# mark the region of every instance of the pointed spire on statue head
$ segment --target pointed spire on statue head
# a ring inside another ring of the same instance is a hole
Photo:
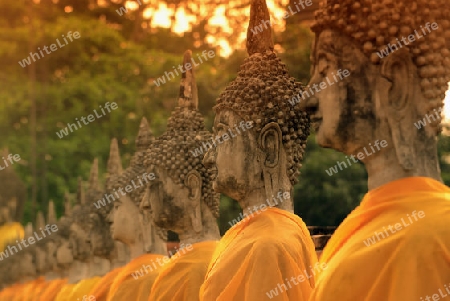
[[[141,151],[146,150],[151,143],[154,139],[154,137],[152,133],[146,118],[144,116],[141,120],[141,122],[139,127],[139,131],[137,137],[135,141],[137,149],[137,151]]]
[[[81,177],[78,177],[77,197],[77,204],[82,205],[86,204],[86,198],[82,180]]]
[[[189,63],[192,67],[192,54],[191,50],[187,50],[184,54],[183,65],[186,70],[182,75],[180,86],[179,100],[178,103],[179,107],[194,109],[198,109],[198,93],[193,68],[186,68],[186,64]]]
[[[99,186],[98,173],[99,175],[98,166],[98,158],[95,158],[92,164],[90,172],[89,185],[89,190],[96,190],[100,189]]]
[[[107,176],[109,177],[112,175],[117,175],[121,174],[123,170],[118,146],[118,142],[116,138],[111,139],[109,158],[107,164],[107,171],[109,175]]]
[[[38,211],[36,219],[36,229],[43,228],[45,227],[45,219],[43,213],[40,211]]]
[[[24,237],[28,238],[29,237],[33,236],[33,226],[31,222],[28,222],[26,226],[25,225],[24,233]]]
[[[272,36],[269,11],[265,0],[252,0],[251,4],[250,13],[250,18],[249,25],[247,31],[247,38],[246,45],[247,51],[250,56],[255,53],[259,53],[264,54],[268,50],[273,52],[274,46]],[[262,32],[258,31],[260,30],[257,30],[262,28]]]
[[[56,212],[55,209],[53,200],[50,200],[48,206],[48,216],[47,220],[48,224],[53,225],[51,224],[56,224],[57,220]]]
[[[69,191],[65,191],[64,196],[64,215],[66,216],[70,216],[72,212],[72,206],[70,196],[68,192]]]

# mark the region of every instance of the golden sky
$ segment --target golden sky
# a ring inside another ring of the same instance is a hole
[[[167,28],[171,28],[174,33],[181,34],[191,30],[193,25],[196,21],[196,17],[187,13],[185,7],[179,6],[176,10],[168,7],[166,3],[159,3],[158,9],[149,8],[144,11],[145,18],[152,18],[152,26]],[[226,11],[228,6],[242,2],[241,0],[231,0],[225,5],[218,5],[211,11],[203,5],[191,2],[187,4],[192,10],[197,12],[200,16],[208,19],[208,27],[213,31],[218,28],[225,33],[231,33],[233,30],[229,20],[236,12]],[[285,12],[285,7],[289,2],[289,0],[282,0],[275,4],[274,0],[267,0],[267,4],[270,12],[273,26],[275,30],[283,30],[285,25],[282,17]],[[220,50],[219,55],[226,57],[232,53],[235,46],[229,44],[226,38],[211,34],[205,38],[208,43],[220,46]],[[446,121],[450,121],[450,91],[447,91],[445,102],[444,113]],[[246,27],[240,28],[239,42],[243,42],[246,37]],[[127,2],[127,8],[132,9],[136,9],[138,4],[135,2]],[[249,14],[249,7],[247,7],[247,17]],[[227,19],[226,15],[230,16]]]

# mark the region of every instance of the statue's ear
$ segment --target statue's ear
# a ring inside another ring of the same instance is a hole
[[[377,111],[380,112],[381,117],[386,119],[391,131],[392,139],[399,162],[405,170],[410,170],[414,169],[415,155],[413,144],[417,133],[413,125],[417,114],[416,106],[409,94],[414,92],[410,90],[413,79],[413,64],[409,52],[404,49],[399,49],[381,60],[381,76],[378,80],[377,85]]]
[[[265,160],[263,163],[263,167],[272,169],[277,167],[279,163],[280,159],[280,151],[282,147],[282,133],[280,128],[278,124],[274,122],[271,122],[264,126],[261,130],[259,137],[259,145],[261,149],[265,155]]]
[[[191,170],[186,176],[184,182],[185,186],[188,188],[189,192],[189,197],[188,195],[189,202],[188,206],[194,209],[190,211],[190,217],[192,225],[194,229],[197,233],[201,232],[203,227],[202,224],[201,208],[202,186],[202,179],[200,174],[195,170]]]

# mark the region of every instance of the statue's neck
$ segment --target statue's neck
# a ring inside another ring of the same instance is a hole
[[[90,261],[89,264],[89,278],[97,276],[103,276],[109,272],[110,270],[111,265],[109,260],[101,257],[95,256],[93,256]]]
[[[115,245],[114,252],[115,255],[111,259],[111,270],[115,269],[116,268],[121,267],[125,265],[129,262],[130,258],[130,254],[128,246],[121,242],[115,240],[114,245]]]
[[[268,196],[266,191],[263,186],[263,188],[251,192],[243,199],[238,201],[240,205],[243,210],[243,214],[249,216],[259,214],[264,211],[269,207],[274,207],[294,213],[293,207],[293,203],[292,196],[290,189],[286,191],[278,190],[280,191],[275,192],[273,196]]]
[[[416,155],[420,153],[414,159],[414,170],[405,170],[400,163],[397,158],[394,148],[388,148],[385,152],[373,155],[370,160],[364,163],[368,173],[368,191],[372,190],[390,182],[407,177],[427,177],[442,182],[438,159],[436,142],[434,145],[427,145],[422,141],[416,143]],[[420,147],[423,151],[417,151]]]
[[[152,224],[151,230],[150,233],[151,246],[148,252],[149,253],[167,255],[167,248],[166,243],[160,236],[157,232],[157,230],[156,226]]]
[[[202,219],[201,224],[202,222],[202,231],[196,232],[193,228],[191,224],[189,224],[189,227],[186,227],[186,231],[180,232],[178,233],[180,241],[180,245],[185,245],[193,244],[205,241],[216,241],[220,240],[220,234],[216,219],[206,204],[201,204],[202,212],[201,217],[197,217]]]
[[[78,260],[74,260],[71,266],[69,271],[68,282],[72,284],[76,283],[85,278],[88,278],[89,274],[89,265],[87,262],[83,262]]]
[[[130,260],[133,260],[138,257],[144,254],[144,244],[142,239],[139,240],[134,242],[135,243],[129,244],[127,245],[129,249],[130,253]]]
[[[45,278],[47,281],[54,280],[59,278],[63,278],[60,274],[53,271],[51,271],[46,273],[45,274]]]

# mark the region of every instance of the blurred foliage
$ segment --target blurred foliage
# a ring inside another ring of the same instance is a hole
[[[226,14],[234,31],[230,33],[207,27],[209,10],[201,12],[198,4],[180,0],[152,1],[120,17],[116,12],[126,0],[103,0],[100,6],[96,0],[41,0],[39,4],[29,0],[0,0],[0,9],[3,14],[0,26],[0,148],[7,147],[11,153],[20,154],[22,160],[13,166],[27,188],[27,199],[22,224],[34,219],[35,214],[30,205],[32,178],[30,158],[35,150],[37,158],[37,209],[46,212],[48,201],[54,199],[59,217],[63,212],[63,195],[66,190],[75,195],[78,175],[87,180],[91,163],[95,157],[99,158],[100,172],[104,176],[108,156],[110,138],[117,137],[124,166],[128,164],[141,118],[146,116],[155,135],[162,134],[171,111],[176,105],[179,86],[179,76],[158,87],[152,82],[182,62],[182,54],[187,49],[192,49],[194,58],[205,50],[213,50],[218,54],[220,46],[205,43],[206,36],[213,34],[235,42],[245,27],[249,15],[235,13],[248,7],[249,1],[231,1]],[[343,219],[360,201],[367,189],[366,185],[367,175],[363,166],[355,164],[331,177],[324,171],[345,158],[342,154],[318,147],[312,135],[308,144],[299,184],[295,186],[295,209],[308,225],[338,225]],[[237,47],[227,59],[217,55],[196,68],[200,105],[207,127],[211,128],[214,115],[211,109],[218,95],[237,74],[240,65],[248,54]],[[312,34],[307,27],[291,22],[283,32],[276,32],[274,39],[281,47],[280,56],[287,66],[292,76],[306,84],[309,77],[309,56]],[[151,27],[151,19],[142,19],[143,10],[162,2],[176,7],[180,5],[199,13],[200,17],[189,32],[179,35],[165,28]],[[107,102],[117,102],[118,109],[60,139],[55,134],[74,120],[90,114]],[[18,63],[40,48],[55,43],[70,31],[80,33],[80,38],[23,68]],[[222,195],[220,224],[221,234],[229,228],[229,222],[240,213],[238,203]],[[441,158],[448,156],[450,145],[449,137],[440,137],[439,148]],[[442,160],[443,178],[448,185],[450,179],[450,167]],[[229,3],[222,0],[210,0],[203,4],[211,8]],[[32,98],[36,101],[36,126],[31,125]],[[37,139],[37,150],[30,147],[31,135],[35,130]]]

